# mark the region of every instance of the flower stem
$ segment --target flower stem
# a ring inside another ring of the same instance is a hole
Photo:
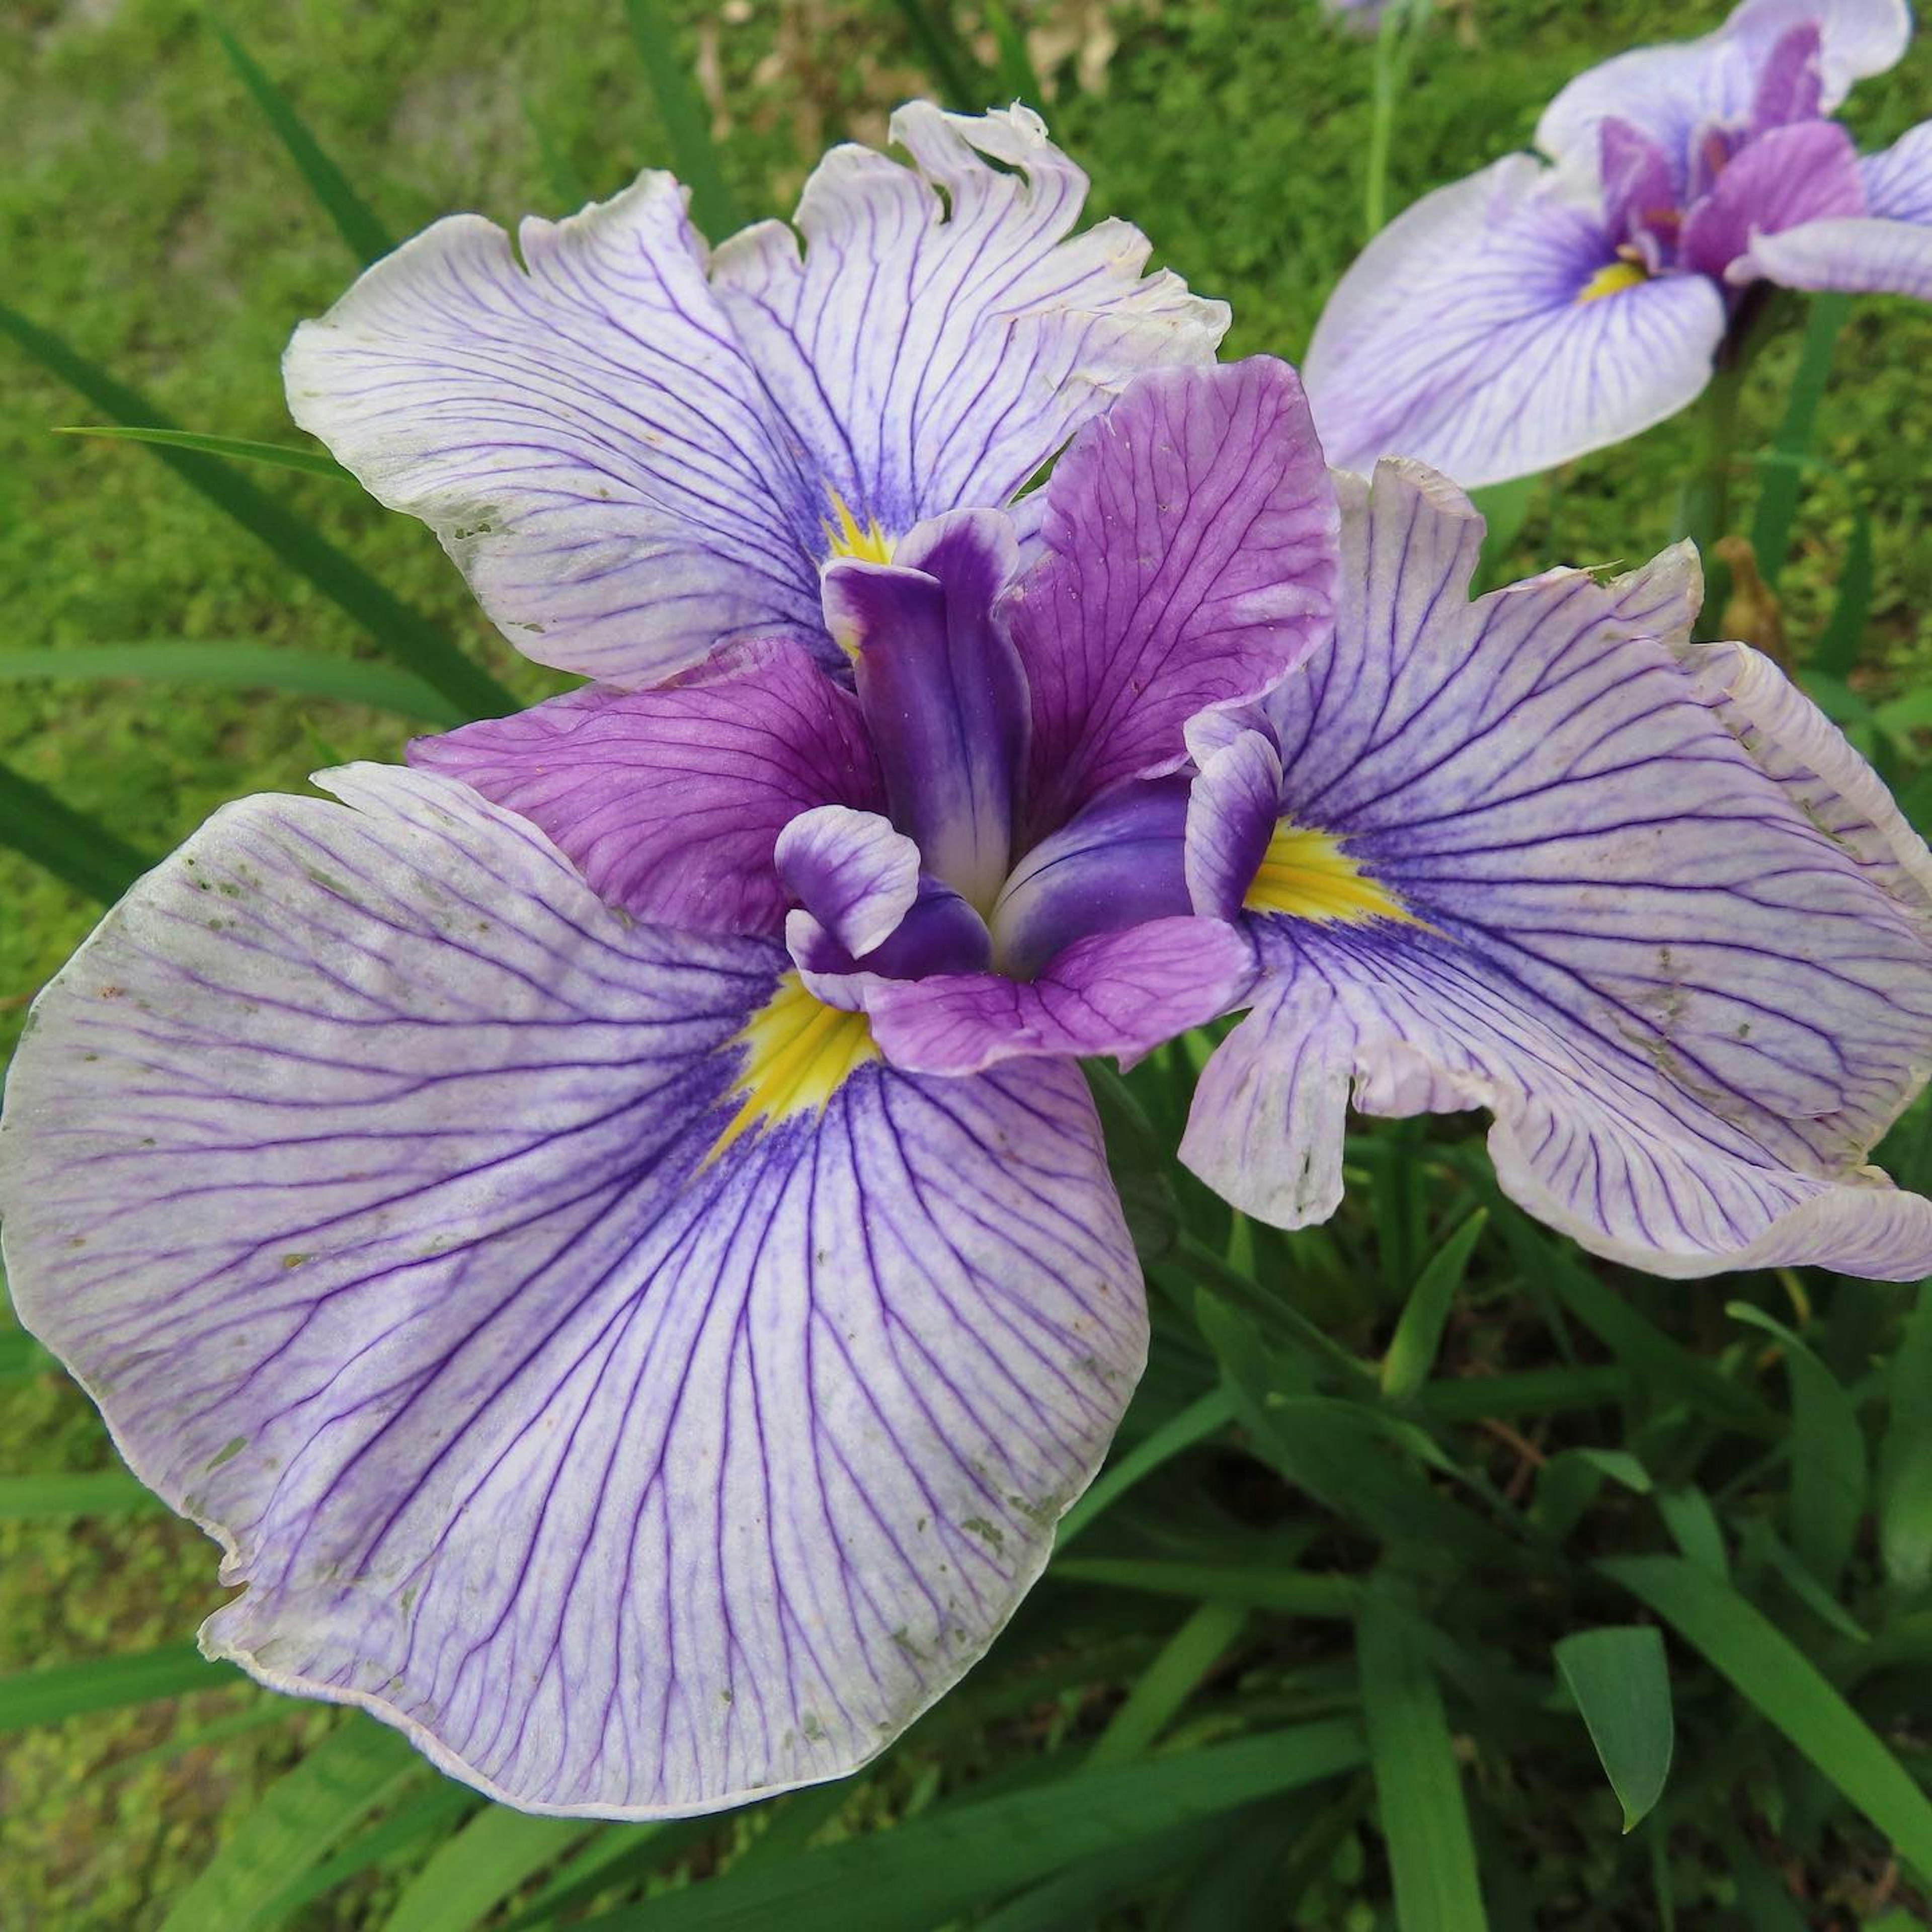
[[[1378,27],[1374,59],[1372,111],[1364,190],[1364,239],[1372,239],[1387,221],[1388,172],[1396,98],[1406,76],[1417,34],[1431,10],[1432,0],[1398,0],[1383,16]]]

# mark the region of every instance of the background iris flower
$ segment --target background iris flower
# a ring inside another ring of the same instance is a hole
[[[1912,130],[1885,152],[1861,159],[1847,132],[1828,117],[1857,78],[1885,71],[1904,55],[1912,26],[1906,0],[1744,0],[1721,28],[1694,43],[1635,50],[1576,78],[1546,109],[1534,139],[1546,160],[1520,154],[1422,198],[1370,243],[1342,279],[1318,321],[1304,370],[1330,460],[1364,470],[1382,454],[1417,456],[1472,487],[1533,472],[1632,436],[1681,409],[1703,390],[1718,358],[1747,323],[1759,285],[1932,296],[1932,122]]]

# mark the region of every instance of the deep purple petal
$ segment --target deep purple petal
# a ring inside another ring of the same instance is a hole
[[[976,910],[953,890],[928,875],[920,877],[915,902],[889,936],[860,959],[842,944],[811,912],[801,908],[787,916],[786,936],[788,949],[814,994],[826,1003],[851,1011],[862,1010],[872,979],[918,979],[941,974],[970,974],[986,971],[992,964],[992,943],[986,922]]]
[[[1250,729],[1202,759],[1201,772],[1191,788],[1186,825],[1185,872],[1192,907],[1198,914],[1235,920],[1280,821],[1283,773],[1280,758],[1270,737]]]
[[[1086,176],[1048,141],[1043,122],[1024,106],[968,118],[914,101],[893,115],[889,138],[912,158],[910,170],[865,148],[842,145],[825,156],[807,184],[792,229],[764,222],[724,242],[712,257],[712,287],[793,432],[861,520],[874,517],[896,537],[923,519],[956,508],[1002,505],[1135,374],[1149,368],[1210,362],[1228,319],[1226,304],[1194,297],[1170,271],[1143,275],[1150,244],[1133,226],[1112,219],[1073,236],[1086,193]]]
[[[1238,1006],[1253,978],[1252,952],[1245,938],[1223,923],[1180,916],[1078,940],[1029,982],[992,974],[875,983],[865,999],[875,1040],[890,1063],[913,1071],[960,1074],[980,1072],[1017,1057],[1111,1055],[1132,1060],[1162,1042]]]
[[[1554,174],[1520,154],[1422,199],[1374,238],[1344,276],[1321,316],[1304,368],[1316,422],[1332,463],[1366,472],[1382,454],[1415,456],[1472,487],[1528,474],[1629,437],[1681,410],[1704,388],[1727,321],[1722,294],[1700,277],[1663,275],[1592,296],[1602,273],[1619,268],[1618,242]]]
[[[1254,1212],[1317,1211],[1297,1176],[1330,1172],[1330,1150],[1306,1137],[1271,1139],[1239,1126],[1351,1075],[1369,1112],[1487,1107],[1500,1176],[1516,1198],[1595,1251],[1671,1275],[1799,1261],[1893,1276],[1932,1269],[1932,1206],[1889,1192],[1865,1157],[1932,1069],[1932,859],[1840,736],[1764,661],[1740,646],[1691,644],[1698,573],[1688,546],[1612,583],[1562,571],[1466,602],[1481,525],[1457,492],[1418,466],[1391,464],[1343,485],[1345,575],[1336,644],[1265,702],[1282,757],[1284,807],[1291,820],[1343,838],[1418,922],[1349,926],[1270,916],[1252,922],[1268,979],[1256,1003],[1291,1015],[1253,1027],[1202,1096],[1184,1156]]]
[[[1601,172],[1605,236],[1612,243],[1633,244],[1642,251],[1647,267],[1653,272],[1674,255],[1681,195],[1671,159],[1652,136],[1618,117],[1610,117],[1601,124]]]
[[[1750,132],[1754,134],[1818,118],[1822,113],[1824,87],[1821,29],[1815,20],[1805,20],[1792,27],[1779,37],[1758,75],[1750,116]]]
[[[989,908],[1010,864],[1014,800],[1028,728],[1026,686],[1016,652],[994,613],[994,602],[1012,574],[1017,550],[1010,522],[997,512],[959,512],[922,526],[898,547],[891,566],[856,561],[836,562],[825,572],[824,591],[827,628],[854,658],[854,681],[884,774],[892,820],[917,842],[928,868],[976,904]]]
[[[1719,278],[1761,237],[1813,221],[1862,215],[1865,200],[1856,146],[1844,130],[1832,122],[1816,122],[1773,130],[1746,146],[1718,175],[1712,190],[1689,212],[1682,236],[1682,262],[1691,272]]]
[[[224,1582],[247,1587],[210,1619],[202,1642],[276,1688],[364,1706],[488,1794],[530,1810],[632,1818],[699,1812],[847,1772],[872,1756],[980,1654],[1045,1562],[1054,1520],[1097,1466],[1143,1359],[1140,1279],[1078,1070],[1042,1064],[955,1082],[861,1066],[829,1099],[711,1159],[748,1058],[737,1036],[784,962],[769,944],[668,934],[606,909],[536,830],[446,778],[363,766],[332,779],[352,804],[261,798],[232,806],[130,894],[42,998],[9,1084],[0,1155],[10,1282],[22,1316],[83,1378],[138,1474],[224,1545]]]
[[[1184,873],[1184,842],[1189,787],[1186,778],[1177,775],[1118,788],[1103,796],[1024,855],[1016,866],[994,911],[992,932],[1001,970],[1015,978],[1028,979],[1078,939],[1159,919],[1186,915],[1192,910]]]
[[[747,645],[728,654],[702,676],[660,690],[626,694],[592,686],[512,716],[412,742],[411,763],[458,778],[538,825],[577,863],[599,896],[641,916],[704,932],[778,934],[788,901],[773,866],[778,835],[798,813],[829,803],[874,812],[884,807],[883,783],[856,702],[794,644]]]
[[[1033,725],[1028,802],[1028,842],[1056,827],[1109,786],[1174,770],[1184,760],[1184,726],[1202,709],[1253,696],[1307,655],[1325,634],[1333,602],[1334,518],[1333,492],[1297,376],[1285,364],[1262,357],[1221,369],[1168,371],[1140,380],[1105,417],[1084,430],[1058,464],[1048,485],[1047,556],[1010,595],[1008,614],[1030,691]]]

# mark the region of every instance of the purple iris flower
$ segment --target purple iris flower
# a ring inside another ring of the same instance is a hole
[[[655,682],[705,659],[724,639],[791,634],[824,650],[818,571],[836,549],[880,545],[948,509],[1004,505],[1140,370],[1211,362],[1228,315],[1169,272],[1143,275],[1150,244],[1135,227],[1109,219],[1074,235],[1088,183],[1024,106],[970,118],[914,102],[894,115],[890,130],[913,165],[850,144],[832,149],[806,184],[793,226],[766,220],[709,250],[686,220],[685,191],[670,175],[649,171],[617,197],[561,222],[527,219],[515,237],[473,214],[442,220],[370,269],[326,316],[297,330],[284,360],[290,410],[382,501],[430,522],[504,634],[526,656],[628,688]]]
[[[1144,376],[1076,436],[1048,483],[1031,565],[1004,512],[956,511],[913,526],[887,562],[845,559],[825,571],[823,607],[839,668],[784,634],[732,646],[696,674],[645,692],[599,686],[416,745],[411,771],[362,765],[325,776],[337,800],[257,797],[229,806],[129,894],[44,995],[11,1072],[0,1151],[8,1262],[19,1310],[94,1394],[136,1472],[224,1545],[224,1580],[247,1588],[208,1622],[203,1646],[278,1688],[367,1706],[454,1774],[526,1808],[632,1818],[700,1811],[848,1771],[871,1757],[979,1656],[1045,1562],[1056,1520],[1097,1468],[1142,1366],[1147,1336],[1142,1282],[1076,1056],[1134,1055],[1240,1003],[1254,971],[1246,934],[1192,911],[1184,868],[1187,722],[1258,697],[1328,634],[1338,567],[1336,501],[1292,371],[1267,362]]]
[[[1383,453],[1418,456],[1474,486],[1533,472],[1631,436],[1679,410],[1701,392],[1757,286],[1902,293],[1932,300],[1932,123],[1914,129],[1886,152],[1862,159],[1845,129],[1828,118],[1856,79],[1884,71],[1903,56],[1912,28],[1906,0],[1744,0],[1720,29],[1695,42],[1635,50],[1576,78],[1544,112],[1535,142],[1550,164],[1520,154],[1423,198],[1370,244],[1337,286],[1321,319],[1304,368],[1310,397],[1330,460],[1361,470]]]

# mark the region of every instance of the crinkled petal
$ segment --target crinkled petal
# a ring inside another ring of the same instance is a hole
[[[540,826],[576,863],[601,898],[641,916],[704,932],[777,934],[788,902],[772,858],[778,835],[798,813],[830,803],[872,812],[884,806],[884,783],[856,702],[797,644],[773,641],[734,648],[700,675],[668,688],[634,694],[586,687],[506,718],[486,721],[411,743],[411,763],[458,778]]]
[[[1372,484],[1343,479],[1345,578],[1336,644],[1265,702],[1282,759],[1286,815],[1339,838],[1414,919],[1349,927],[1271,917],[1253,922],[1265,970],[1294,986],[1282,1049],[1352,1070],[1360,1105],[1378,1112],[1480,1105],[1491,1109],[1499,1172],[1514,1197],[1596,1251],[1673,1275],[1798,1260],[1890,1276],[1932,1269],[1932,1207],[1889,1191],[1865,1157],[1932,1069],[1932,944],[1925,851],[1838,735],[1753,653],[1690,644],[1698,576],[1687,546],[1612,584],[1562,571],[1466,603],[1481,524],[1452,488],[1416,466],[1385,463]],[[1252,1150],[1259,1200],[1285,1198],[1283,1174],[1326,1171],[1327,1152],[1302,1142]],[[1214,1171],[1224,1180],[1240,1163],[1220,1146]],[[1250,1070],[1265,1057],[1251,1037],[1239,1058]]]
[[[1620,116],[1641,127],[1675,156],[1687,157],[1698,131],[1712,124],[1744,125],[1750,119],[1766,70],[1786,36],[1796,28],[1815,24],[1820,34],[1820,106],[1828,112],[1840,102],[1855,80],[1886,71],[1902,58],[1911,35],[1911,16],[1907,0],[1744,0],[1720,28],[1694,40],[1634,49],[1590,70],[1569,82],[1546,109],[1536,130],[1535,146],[1556,161],[1594,164],[1598,125],[1608,116]]]
[[[1910,131],[1890,148],[1860,164],[1867,212],[1865,216],[1813,221],[1757,238],[1747,256],[1734,267],[1733,278],[1754,275],[1786,286],[1807,290],[1900,294],[1932,301],[1932,122]]]
[[[1141,379],[1106,416],[1084,430],[1055,468],[1048,486],[1047,557],[1008,596],[1007,614],[1030,691],[1033,718],[1027,806],[1031,843],[1112,784],[1175,770],[1185,759],[1184,725],[1204,707],[1237,702],[1266,688],[1325,637],[1332,610],[1336,524],[1333,490],[1295,372],[1272,358],[1258,358],[1218,370],[1168,371]]]
[[[978,1072],[1016,1058],[1110,1055],[1131,1061],[1160,1043],[1239,1006],[1253,978],[1252,951],[1244,936],[1222,922],[1180,916],[1089,937],[1067,948],[1030,982],[988,974],[872,983],[864,996],[875,1040],[891,1064],[913,1071],[956,1074]]]
[[[890,938],[911,909],[919,894],[920,852],[917,845],[880,815],[829,805],[800,814],[781,832],[774,850],[777,871],[790,895],[822,923],[829,934],[856,958],[862,958]]]
[[[1617,261],[1616,238],[1532,157],[1516,155],[1422,199],[1374,239],[1346,273],[1323,311],[1304,368],[1317,425],[1331,462],[1364,471],[1382,454],[1415,456],[1473,487],[1533,472],[1630,436],[1682,409],[1704,388],[1727,322],[1722,294],[1702,277],[1664,274],[1586,298],[1592,278]]]
[[[1087,191],[1086,176],[1047,140],[1044,123],[1024,106],[968,118],[915,101],[894,114],[890,137],[913,158],[910,170],[866,148],[842,145],[828,153],[806,185],[795,220],[806,248],[784,224],[763,223],[725,242],[712,260],[712,286],[793,433],[860,518],[876,518],[890,535],[953,508],[1002,505],[1137,372],[1159,366],[1210,362],[1228,320],[1226,304],[1194,297],[1172,272],[1143,274],[1150,244],[1131,225],[1111,219],[1072,237]]]
[[[1711,192],[1691,210],[1682,230],[1682,259],[1684,266],[1697,274],[1721,277],[1762,237],[1811,222],[1862,215],[1866,202],[1856,147],[1846,131],[1834,122],[1814,122],[1774,129],[1750,144],[1720,172]]]
[[[1077,1070],[1040,1064],[958,1082],[860,1066],[826,1105],[710,1153],[736,1108],[740,1027],[771,992],[783,956],[762,941],[712,941],[637,925],[601,905],[541,833],[445,778],[363,766],[332,781],[352,805],[263,798],[230,807],[129,896],[42,999],[13,1074],[0,1148],[8,1271],[21,1316],[83,1378],[138,1474],[226,1546],[225,1581],[246,1587],[208,1622],[203,1645],[278,1688],[363,1706],[404,1730],[443,1768],[524,1809],[631,1819],[702,1811],[846,1772],[873,1756],[980,1653],[1045,1561],[1054,1521],[1096,1468],[1143,1360],[1140,1279]]]

